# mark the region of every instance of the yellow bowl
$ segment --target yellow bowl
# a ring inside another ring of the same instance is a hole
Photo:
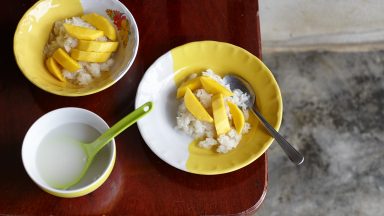
[[[222,77],[228,74],[235,74],[248,81],[252,86],[257,98],[257,107],[273,127],[278,131],[282,119],[283,103],[278,85],[271,72],[258,58],[242,48],[227,43],[212,41],[199,41],[190,43],[174,48],[159,58],[146,72],[139,86],[136,98],[136,107],[148,101],[153,101],[157,106],[146,118],[139,121],[138,126],[144,139],[153,152],[170,165],[182,170],[192,173],[210,175],[226,173],[239,169],[251,163],[263,154],[274,140],[265,130],[254,115],[250,115],[249,122],[252,128],[242,139],[238,146],[233,150],[225,154],[220,154],[212,150],[203,149],[197,146],[197,141],[175,128],[176,124],[177,107],[179,103],[176,99],[176,90],[181,81],[193,73],[199,73],[209,68]]]
[[[14,37],[14,53],[18,66],[23,73],[33,84],[46,91],[55,94],[65,96],[81,96],[95,93],[107,88],[119,80],[128,70],[136,57],[139,41],[138,29],[135,21],[132,15],[129,11],[123,4],[116,0],[102,0],[98,1],[86,0],[40,0],[35,4],[24,14],[17,27]],[[109,19],[116,27],[119,43],[119,47],[115,54],[114,58],[115,62],[110,71],[106,73],[87,86],[80,86],[74,85],[68,82],[61,82],[56,79],[49,73],[44,64],[44,57],[43,50],[55,21],[91,12],[95,12],[100,14]]]

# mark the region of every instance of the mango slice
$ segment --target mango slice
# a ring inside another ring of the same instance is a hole
[[[229,105],[230,113],[231,113],[233,122],[237,133],[240,135],[244,127],[245,121],[245,119],[242,110],[235,104],[229,101],[227,101],[228,107]]]
[[[53,58],[63,67],[69,71],[74,72],[81,68],[80,64],[70,57],[62,48],[58,48],[53,54]]]
[[[50,58],[47,58],[46,63],[46,67],[47,67],[49,72],[56,78],[61,81],[65,81],[65,78],[63,76],[59,67],[55,61],[52,57],[48,57]]]
[[[108,19],[103,16],[96,13],[92,13],[84,15],[81,18],[87,22],[94,26],[98,29],[104,32],[106,37],[108,37],[110,40],[115,41],[116,39],[116,32],[114,26],[110,23]]]
[[[201,76],[200,79],[201,83],[203,87],[208,93],[215,94],[221,93],[224,96],[231,96],[234,94],[229,90],[213,79],[209,77],[203,76]]]
[[[214,123],[216,130],[216,132],[218,136],[226,133],[230,130],[230,126],[228,118],[226,111],[225,105],[224,103],[223,94],[220,93],[218,94],[213,95],[212,100],[212,106],[214,119]]]
[[[83,51],[76,49],[72,49],[71,52],[71,57],[76,60],[80,61],[89,62],[95,62],[99,63],[104,62],[110,57],[111,53],[103,52],[91,52]]]
[[[94,40],[102,36],[104,36],[104,32],[99,30],[96,30],[78,26],[72,25],[67,23],[63,24],[63,25],[68,34],[78,39],[89,40]]]
[[[184,102],[187,109],[193,116],[199,120],[204,121],[211,123],[213,122],[213,119],[203,106],[189,88],[187,88],[184,97]]]
[[[188,88],[193,91],[194,90],[201,87],[200,77],[197,77],[190,80],[188,80],[181,84],[179,88],[177,89],[177,93],[176,97],[177,99],[184,96],[187,89]]]
[[[79,40],[78,42],[78,46],[76,47],[78,50],[92,52],[115,52],[118,46],[118,42],[109,42],[93,41],[83,40]]]

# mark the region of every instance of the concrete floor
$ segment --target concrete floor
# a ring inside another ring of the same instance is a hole
[[[308,45],[315,46],[327,44],[331,44],[330,49],[334,49],[336,45],[346,45],[366,43],[384,43],[384,28],[383,24],[384,20],[384,5],[381,0],[323,0],[319,1],[297,0],[259,0],[259,9],[262,41],[263,47],[280,48],[287,46],[293,46],[297,48],[301,48]],[[343,48],[351,48],[349,46]]]
[[[284,104],[284,117],[280,132],[305,155],[305,163],[298,167],[292,165],[278,145],[274,143],[268,151],[269,163],[269,184],[266,198],[256,215],[265,216],[283,216],[350,215],[370,215],[375,216],[384,215],[384,64],[384,51],[360,53],[341,53],[323,52],[283,53],[263,54],[263,60],[275,76],[280,86]]]

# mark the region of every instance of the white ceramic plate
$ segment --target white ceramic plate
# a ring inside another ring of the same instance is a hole
[[[176,91],[178,83],[185,77],[192,73],[200,72],[210,68],[216,73],[222,76],[229,73],[237,74],[250,82],[256,93],[258,100],[257,105],[262,113],[277,130],[280,126],[282,115],[282,102],[279,88],[272,74],[260,60],[247,51],[239,47],[226,43],[211,41],[203,41],[185,44],[166,53],[154,62],[146,72],[139,86],[136,98],[136,108],[148,101],[152,101],[154,105],[154,110],[138,122],[139,129],[146,143],[154,153],[167,163],[181,170],[193,173],[210,175],[230,172],[246,166],[263,154],[272,142],[272,138],[262,130],[256,118],[252,115],[249,121],[252,127],[251,131],[243,137],[237,148],[225,154],[219,154],[212,150],[198,148],[192,138],[175,128],[177,108],[179,103],[176,99]]]

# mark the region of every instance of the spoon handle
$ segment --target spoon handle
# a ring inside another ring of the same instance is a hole
[[[136,122],[145,115],[151,111],[153,107],[153,103],[151,102],[147,102],[126,116],[115,124],[109,129],[105,132],[93,142],[89,145],[86,145],[92,148],[93,148],[92,151],[97,152],[106,144],[112,140],[115,137],[127,128]]]
[[[273,136],[278,143],[287,155],[291,161],[297,165],[299,165],[304,161],[304,157],[286,140],[275,130],[261,114],[255,107],[251,107],[253,111],[262,123],[271,136]]]

